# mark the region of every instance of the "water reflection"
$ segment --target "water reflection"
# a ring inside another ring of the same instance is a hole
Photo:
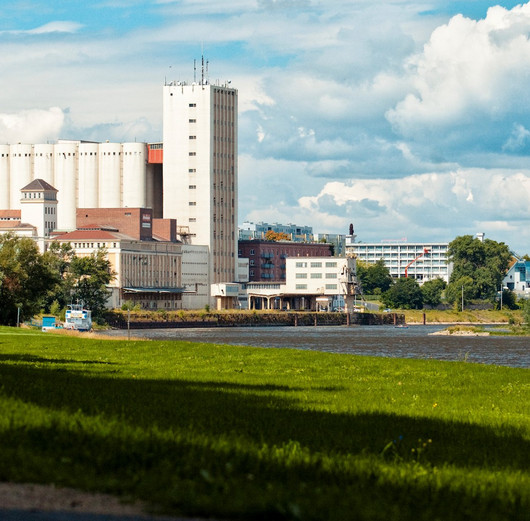
[[[328,326],[324,327],[254,327],[134,330],[132,336],[163,340],[182,340],[265,347],[290,348],[373,356],[446,360],[451,361],[466,360],[470,362],[518,367],[530,367],[530,339],[526,337],[468,337],[434,336],[428,334],[443,329],[447,326],[413,326],[406,328],[396,328],[389,326]],[[123,331],[110,331],[110,335],[123,335]]]

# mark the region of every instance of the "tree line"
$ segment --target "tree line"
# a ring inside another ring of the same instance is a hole
[[[77,256],[69,244],[60,244],[54,241],[45,253],[40,253],[37,245],[31,238],[19,237],[12,234],[5,234],[0,237],[0,324],[13,325],[19,320],[26,320],[41,312],[52,312],[57,315],[72,303],[82,302],[87,308],[92,310],[92,315],[97,319],[101,316],[110,293],[106,287],[115,277],[104,249],[100,249],[87,256]]]

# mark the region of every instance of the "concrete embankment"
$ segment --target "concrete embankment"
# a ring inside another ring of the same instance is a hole
[[[128,326],[132,329],[162,328],[235,327],[294,326],[326,326],[349,325],[400,325],[405,323],[404,315],[396,313],[364,313],[356,312],[348,314],[344,313],[285,312],[272,313],[268,312],[222,312],[172,313],[140,312],[132,313],[128,319],[127,312],[113,312],[106,316],[107,323],[112,327],[125,330]]]

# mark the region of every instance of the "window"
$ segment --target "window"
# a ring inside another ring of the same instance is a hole
[[[254,249],[250,249],[250,255],[255,255],[255,250]]]
[[[326,279],[336,279],[337,277],[337,273],[326,273]]]
[[[189,222],[196,222],[196,218],[189,218]]]
[[[331,290],[336,290],[337,288],[337,284],[327,284],[325,285],[326,289]]]
[[[311,262],[311,268],[321,268],[322,266],[322,262]]]
[[[196,119],[189,119],[189,123],[196,123]]]
[[[189,156],[196,156],[196,152],[189,152]]]
[[[196,202],[192,201],[190,201],[189,204],[189,206],[196,206]]]
[[[337,262],[326,262],[325,265],[326,268],[336,268],[337,266]]]
[[[196,107],[196,104],[195,103],[191,103],[190,102],[189,107]]]
[[[322,273],[311,273],[311,279],[322,279]]]
[[[307,262],[296,262],[296,267],[299,268],[303,268],[307,267]]]
[[[250,266],[255,266],[255,261],[256,260],[252,259],[250,261]]]
[[[307,273],[296,273],[296,278],[299,279],[307,279]]]
[[[297,290],[302,290],[307,289],[307,284],[296,284],[296,286],[295,286]]]
[[[189,189],[191,190],[196,189],[196,185],[189,185]]]
[[[189,171],[189,173],[195,173],[196,171],[196,169],[194,168],[190,168]]]
[[[196,136],[194,135],[190,135],[189,138],[191,140],[196,140]]]

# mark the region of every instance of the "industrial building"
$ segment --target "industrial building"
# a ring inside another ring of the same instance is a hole
[[[238,257],[249,259],[249,275],[248,280],[252,282],[259,282],[257,281],[270,282],[274,281],[283,282],[286,280],[287,268],[286,260],[290,257],[326,257],[331,256],[331,245],[326,243],[307,243],[284,241],[246,240],[240,240],[238,243]]]
[[[286,259],[286,279],[284,284],[276,282],[270,283],[248,283],[247,290],[250,309],[280,309],[291,310],[332,311],[343,307],[349,298],[351,305],[359,292],[356,274],[356,259],[352,256],[337,258],[329,257],[292,257]]]
[[[55,144],[0,144],[0,211],[18,212],[34,200],[20,194],[22,190],[36,180],[55,191],[53,214],[45,213],[44,223],[38,211],[29,219],[2,225],[2,230],[14,229],[44,243],[52,231],[75,232],[79,209],[85,209],[87,214],[82,226],[102,221],[88,216],[90,208],[105,213],[107,209],[149,209],[155,238],[180,242],[188,246],[204,246],[208,253],[208,278],[204,283],[201,262],[198,281],[189,283],[208,286],[209,305],[215,304],[219,307],[231,307],[235,301],[220,294],[210,294],[210,287],[219,288],[223,283],[230,284],[238,279],[237,236],[237,90],[226,85],[211,85],[203,73],[198,83],[173,82],[163,86],[163,143],[102,143],[61,139]],[[141,235],[134,240],[145,241]]]

